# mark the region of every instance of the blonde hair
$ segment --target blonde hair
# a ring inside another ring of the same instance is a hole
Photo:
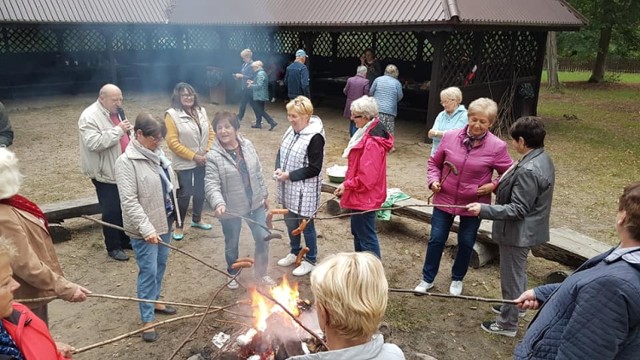
[[[457,87],[448,87],[440,92],[440,98],[443,99],[452,100],[459,104],[462,102],[462,94],[461,90]]]
[[[493,123],[497,116],[498,108],[496,103],[492,99],[486,98],[479,98],[470,103],[468,110],[468,116],[470,117],[474,115],[484,115]]]
[[[311,276],[311,289],[315,297],[316,305],[328,312],[327,326],[337,331],[341,337],[350,340],[368,339],[375,334],[386,310],[388,298],[388,285],[381,261],[371,253],[360,252],[356,253],[340,253],[329,258],[316,267]]]
[[[22,176],[18,167],[18,160],[15,154],[10,150],[6,148],[0,148],[0,199],[6,199],[17,194],[22,183]]]
[[[355,100],[351,103],[350,110],[353,113],[361,114],[362,115],[369,119],[374,119],[378,114],[378,107],[375,98],[370,96],[365,95]]]
[[[249,56],[247,57],[252,57],[252,50],[247,48],[248,49],[245,49],[240,52],[240,56],[242,57]]]
[[[298,96],[290,101],[286,106],[287,111],[292,111],[300,115],[305,115],[312,116],[314,108],[311,102],[307,97],[303,96]]]

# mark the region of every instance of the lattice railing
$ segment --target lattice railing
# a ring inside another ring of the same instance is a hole
[[[272,41],[270,33],[265,31],[248,31],[245,36],[246,47],[252,49],[252,51],[262,53],[269,53],[273,50],[271,45]]]
[[[179,48],[179,43],[177,38],[175,34],[167,29],[159,28],[152,31],[150,41],[152,49],[157,50],[162,50],[175,49]]]
[[[337,57],[346,58],[359,58],[363,53],[366,48],[371,48],[373,39],[372,33],[364,32],[344,32],[339,35],[338,40],[338,52]]]
[[[429,41],[428,39],[425,39],[422,45],[423,47],[422,60],[425,62],[433,62],[433,61],[435,50],[433,46]]]
[[[455,86],[459,86],[463,85],[465,77],[470,73],[474,65],[474,43],[477,37],[471,32],[452,32],[444,45],[443,54],[443,58],[441,78],[441,87]]]
[[[413,32],[383,32],[378,34],[376,44],[376,53],[378,58],[391,58],[414,62],[417,57],[418,43],[418,39]]]
[[[513,37],[511,32],[495,31],[497,32],[490,32],[480,33],[482,38],[481,43],[479,60],[478,62],[479,66],[475,82],[490,82],[494,81],[511,80],[513,71],[512,64],[512,43]]]
[[[300,41],[300,35],[298,32],[288,31],[279,31],[274,34],[274,49],[273,49],[275,53],[280,53],[293,54],[298,49]]]
[[[102,51],[106,50],[106,40],[102,33],[94,29],[69,29],[64,31],[62,38],[63,44],[63,51],[68,52],[91,51]]]
[[[220,49],[221,43],[220,38],[217,31],[213,29],[202,28],[198,27],[199,28],[188,28],[185,33],[186,41],[186,49],[200,49],[215,50]]]
[[[2,48],[5,48],[7,52],[14,53],[27,53],[50,52],[55,52],[59,50],[56,36],[52,31],[47,29],[27,28],[8,28],[6,31],[6,45]]]
[[[316,39],[313,46],[314,50],[314,55],[324,56],[328,57],[332,56],[332,38],[330,34],[326,32],[322,32]]]
[[[531,76],[538,75],[536,66],[540,43],[534,34],[530,32],[514,32],[515,43],[514,50],[513,63],[518,72],[518,76],[522,77],[525,76]]]
[[[147,49],[147,33],[141,29],[120,29],[115,32],[113,39],[113,51],[123,51],[128,50],[139,51]]]
[[[8,51],[7,48],[7,44],[6,37],[5,33],[6,29],[0,27],[0,53],[5,53]]]

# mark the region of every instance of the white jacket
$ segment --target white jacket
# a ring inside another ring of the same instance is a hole
[[[123,136],[128,136],[120,126],[115,126],[110,118],[109,112],[97,101],[96,101],[82,112],[78,121],[81,168],[82,172],[87,176],[100,182],[114,184],[116,183],[114,167],[116,159],[120,156],[122,152],[119,139]]]

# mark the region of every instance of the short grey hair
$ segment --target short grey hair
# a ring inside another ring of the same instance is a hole
[[[10,150],[6,148],[0,148],[0,199],[7,199],[17,194],[21,186],[23,177],[18,168],[18,160],[15,154]]]
[[[252,57],[252,50],[247,48],[248,49],[245,49],[240,52],[240,56],[243,57],[247,56]]]
[[[263,66],[263,62],[259,60],[255,61],[251,63],[252,68],[262,68]]]
[[[470,103],[468,110],[468,117],[475,115],[484,115],[493,123],[497,117],[498,109],[496,102],[491,99],[487,98],[479,98]]]
[[[367,67],[362,65],[357,67],[357,71],[356,73],[361,75],[365,75],[367,72]]]
[[[351,104],[350,109],[352,113],[356,113],[360,114],[369,119],[374,119],[378,114],[378,107],[375,98],[370,96],[365,95],[355,100]]]
[[[459,104],[462,102],[462,94],[461,90],[457,87],[448,87],[440,92],[440,98],[443,99],[452,100]]]
[[[391,76],[397,79],[399,75],[399,71],[397,67],[395,65],[391,64],[389,64],[385,69],[385,70],[384,74],[387,75]]]

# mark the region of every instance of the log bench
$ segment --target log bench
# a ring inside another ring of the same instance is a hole
[[[73,200],[67,200],[43,205],[41,209],[49,222],[52,239],[54,243],[70,240],[71,236],[70,232],[61,225],[63,221],[70,218],[79,217],[82,215],[92,215],[101,213],[100,207],[96,196],[95,195]]]
[[[588,259],[608,250],[611,246],[570,229],[564,228],[550,229],[550,242],[536,246],[531,249],[534,256],[541,257],[565,265],[576,268]],[[430,224],[433,208],[424,206],[428,202],[410,198],[406,200],[396,202],[394,206],[407,206],[403,208],[392,210],[392,214],[406,217],[411,219]],[[488,261],[485,257],[490,257],[491,249],[496,247],[497,243],[492,238],[491,230],[492,226],[492,220],[482,220],[477,237],[478,243],[488,247],[487,249],[475,249],[471,265],[481,266]],[[328,182],[322,182],[322,192],[333,193],[339,184]],[[459,221],[455,220],[452,227],[452,231],[457,232],[459,227]],[[410,207],[413,205],[418,205],[423,207]]]

